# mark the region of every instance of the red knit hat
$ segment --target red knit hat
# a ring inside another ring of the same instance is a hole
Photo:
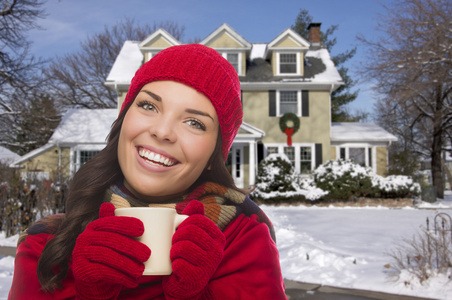
[[[179,82],[189,86],[195,89],[209,98],[215,109],[218,116],[222,138],[222,152],[226,161],[229,150],[241,124],[243,115],[241,101],[241,93],[240,84],[237,73],[233,66],[214,49],[198,44],[189,44],[187,45],[174,46],[161,51],[139,69],[132,80],[127,94],[121,109],[122,111],[131,104],[143,86],[150,82],[162,80],[170,80]]]

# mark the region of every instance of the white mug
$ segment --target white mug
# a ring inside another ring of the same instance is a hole
[[[168,275],[172,273],[172,270],[170,258],[170,251],[172,244],[172,237],[176,229],[188,216],[177,214],[176,210],[172,208],[154,207],[130,207],[126,208],[119,208],[115,210],[115,216],[126,216],[138,218],[144,223],[144,232],[142,236],[137,238],[137,240],[147,245],[151,250],[151,255],[148,261],[145,262],[145,269],[143,275]]]

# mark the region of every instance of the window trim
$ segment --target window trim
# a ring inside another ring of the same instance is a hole
[[[281,92],[289,92],[287,91],[297,92],[297,110],[296,115],[299,117],[303,116],[302,115],[302,91],[300,90],[277,90],[276,93],[276,116],[278,117],[282,117],[280,106],[281,102],[280,100],[281,96],[280,97]]]
[[[345,159],[349,159],[349,152],[350,148],[364,148],[365,160],[365,165],[366,167],[370,167],[372,170],[376,172],[377,165],[376,163],[377,147],[374,145],[369,144],[365,143],[357,143],[355,144],[348,143],[344,144],[336,145],[336,155],[337,159],[341,159],[341,149],[345,149]],[[371,151],[371,156],[369,156],[369,151]]]
[[[303,147],[307,147],[311,148],[311,166],[310,171],[313,171],[315,168],[316,155],[315,148],[315,143],[293,143],[291,147],[294,147],[295,155],[295,171],[299,174],[303,176],[309,176],[310,174],[311,173],[305,174],[301,174],[300,171],[300,165],[301,161],[300,156],[300,148]],[[287,144],[277,143],[267,143],[265,144],[264,145],[264,157],[268,157],[269,154],[267,150],[268,147],[274,147],[278,149],[278,154],[284,154],[284,148],[289,146]]]
[[[277,60],[276,65],[276,70],[277,76],[299,76],[301,75],[300,60],[300,53],[291,51],[292,52],[277,52],[276,59]],[[283,73],[281,72],[280,55],[283,54],[295,54],[296,56],[296,73]]]
[[[227,54],[238,54],[238,75],[241,76],[242,74],[242,52],[238,51],[218,51],[227,61]]]

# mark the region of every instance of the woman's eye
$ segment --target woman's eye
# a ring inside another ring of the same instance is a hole
[[[190,126],[196,129],[199,129],[205,131],[206,129],[205,125],[199,121],[195,119],[191,119],[193,120],[189,120],[188,119],[187,124]]]
[[[147,101],[143,101],[139,103],[138,102],[138,106],[146,110],[151,111],[156,111],[156,108],[154,104]]]

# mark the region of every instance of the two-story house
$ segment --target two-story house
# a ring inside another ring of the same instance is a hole
[[[218,51],[236,68],[241,82],[244,121],[232,146],[228,161],[233,178],[240,188],[255,184],[258,162],[270,153],[284,153],[291,161],[297,172],[308,175],[317,166],[331,159],[349,158],[371,168],[380,175],[385,175],[387,170],[387,146],[397,138],[372,123],[331,123],[331,93],[339,87],[343,82],[328,52],[320,43],[320,23],[314,23],[309,26],[309,38],[305,39],[290,29],[285,30],[268,43],[252,44],[228,25],[223,24],[204,39],[200,43]],[[54,145],[53,156],[61,155],[67,149],[67,173],[71,175],[88,156],[95,154],[103,144],[108,131],[104,133],[102,140],[86,133],[84,138],[74,134],[67,138],[67,131],[76,126],[78,131],[82,125],[87,129],[99,120],[90,120],[88,116],[100,114],[104,120],[111,119],[109,126],[116,116],[118,111],[108,110],[98,113],[72,109],[62,121],[49,142]],[[181,43],[164,30],[159,29],[142,41],[126,41],[123,46],[107,78],[106,84],[118,93],[118,107],[121,107],[132,78],[139,67],[163,49]],[[25,156],[15,164],[37,164],[40,156],[39,149],[33,155]],[[291,128],[294,132],[291,136],[286,128]],[[66,131],[65,141],[61,132]]]

